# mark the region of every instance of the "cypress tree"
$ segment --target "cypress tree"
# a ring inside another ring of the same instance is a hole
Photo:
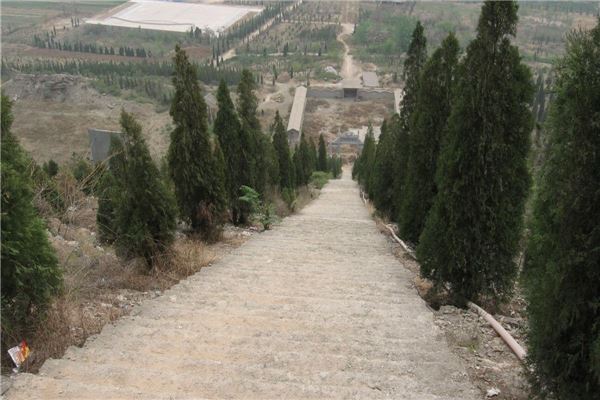
[[[301,165],[301,173],[302,175],[301,184],[306,185],[309,183],[311,175],[314,170],[314,160],[312,156],[311,147],[306,139],[305,135],[301,134],[299,149],[299,154]]]
[[[524,270],[529,319],[529,360],[534,363],[535,387],[546,397],[565,399],[593,399],[600,393],[600,262],[600,189],[600,128],[599,122],[600,99],[600,24],[588,32],[573,32],[567,38],[566,54],[558,64],[554,90],[556,98],[551,106],[547,127],[550,137],[546,161],[539,176],[532,220],[530,224],[531,236],[527,246]]]
[[[483,6],[477,29],[477,37],[469,44],[465,60],[459,68],[457,87],[444,144],[441,151],[437,179],[438,193],[421,237],[418,252],[422,274],[431,279],[438,285],[449,282],[458,302],[464,299],[479,300],[483,295],[493,300],[502,300],[511,292],[516,272],[514,260],[521,232],[524,204],[530,181],[527,168],[529,138],[533,122],[529,106],[533,93],[530,70],[521,62],[517,48],[511,45],[509,36],[515,36],[518,5],[514,2],[500,2],[486,1]]]
[[[420,72],[425,63],[427,58],[426,39],[424,33],[424,28],[419,20],[412,34],[412,38],[407,53],[407,57],[404,63],[403,76],[405,84],[399,118],[399,124],[395,124],[390,127],[389,132],[394,138],[394,171],[395,171],[393,184],[394,196],[393,207],[390,214],[396,219],[399,215],[399,211],[403,200],[407,166],[410,148],[409,138],[410,134],[410,120],[416,106],[419,87],[419,80]]]
[[[277,110],[272,127],[273,135],[273,145],[276,152],[279,167],[280,177],[279,185],[282,190],[287,189],[294,189],[294,166],[291,159],[287,136],[283,122],[278,111]]]
[[[266,164],[264,157],[261,153],[262,146],[260,140],[261,130],[259,121],[256,113],[258,102],[254,92],[256,85],[253,77],[249,70],[243,69],[237,89],[238,97],[237,109],[241,124],[241,135],[243,148],[246,149],[250,163],[249,174],[251,178],[251,187],[262,193],[266,184]]]
[[[395,159],[394,158],[395,150],[394,146],[396,137],[395,139],[394,133],[399,131],[400,127],[400,119],[398,114],[394,114],[390,119],[383,122],[381,128],[381,133],[379,139],[379,143],[377,147],[373,171],[372,199],[376,207],[384,216],[389,218],[393,216],[394,202],[394,192],[393,188]]]
[[[295,186],[298,187],[306,184],[305,180],[304,173],[300,151],[300,147],[301,146],[297,145],[293,154],[292,159],[294,167]]]
[[[311,172],[312,175],[312,172],[318,169],[318,153],[317,148],[314,142],[313,138],[310,138],[308,142],[309,143],[310,157],[312,165]]]
[[[117,228],[115,224],[115,211],[117,207],[119,193],[123,190],[119,184],[124,181],[125,161],[125,154],[123,144],[120,136],[112,136],[110,144],[109,159],[101,172],[98,187],[98,209],[96,215],[96,223],[99,240],[104,243],[111,244],[115,241],[117,233]]]
[[[33,204],[34,193],[30,173],[31,161],[11,131],[13,119],[11,101],[2,94],[0,111],[1,125],[1,179],[2,185],[1,208],[1,235],[2,239],[1,252],[1,278],[2,301],[1,314],[3,347],[10,341],[18,340],[26,327],[34,318],[42,316],[49,304],[53,295],[59,292],[62,285],[61,272],[53,249],[49,243],[44,222],[37,214]]]
[[[373,129],[371,124],[369,124],[368,130],[365,138],[364,145],[358,160],[358,169],[356,172],[356,176],[358,181],[366,192],[369,193],[371,177],[376,154],[376,142],[375,142]]]
[[[217,137],[223,154],[226,174],[226,186],[229,204],[232,212],[232,218],[234,223],[240,223],[241,209],[238,200],[240,193],[240,189],[242,185],[252,186],[250,155],[247,154],[247,150],[244,146],[244,139],[240,122],[238,117],[227,86],[224,80],[221,80],[217,92],[218,111],[215,120],[213,130]]]
[[[319,137],[318,154],[318,170],[324,172],[328,171],[328,166],[327,151],[325,142],[323,134],[322,133]]]
[[[115,208],[114,212],[116,231],[115,246],[120,253],[126,256],[144,257],[148,267],[152,265],[155,257],[165,251],[173,241],[176,224],[176,208],[174,199],[161,179],[159,169],[152,160],[146,143],[141,133],[141,127],[132,115],[122,111],[120,121],[123,134],[123,152],[124,168],[118,176],[119,181],[117,185],[120,190],[116,194]]]
[[[399,223],[400,236],[413,243],[417,243],[424,226],[427,215],[437,192],[435,181],[435,175],[440,145],[450,112],[451,104],[452,87],[454,83],[459,51],[459,43],[452,32],[443,42],[440,48],[436,50],[424,66],[419,86],[418,101],[410,120],[410,152],[407,168],[406,184],[400,210]]]
[[[175,89],[170,112],[176,127],[171,134],[171,141],[168,153],[168,161],[171,177],[174,183],[177,202],[182,218],[190,223],[192,230],[211,240],[222,222],[222,217],[227,205],[225,187],[225,183],[219,179],[214,151],[208,131],[206,105],[196,75],[196,70],[189,60],[186,53],[180,47],[176,45],[174,60],[174,69],[173,84]]]

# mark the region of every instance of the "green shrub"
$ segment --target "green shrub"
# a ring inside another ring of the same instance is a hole
[[[277,222],[278,218],[275,212],[273,205],[270,203],[265,203],[261,200],[260,195],[257,191],[250,187],[246,186],[242,186],[241,189],[242,194],[239,198],[240,203],[244,204],[250,215],[249,220],[260,223],[266,231],[269,229],[273,223]]]
[[[314,171],[316,172],[313,172],[310,178],[310,184],[311,184],[318,189],[322,189],[328,182],[331,178],[331,174],[327,172],[318,171]]]

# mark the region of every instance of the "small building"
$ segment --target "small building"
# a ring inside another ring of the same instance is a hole
[[[358,97],[358,91],[362,86],[360,80],[356,79],[346,79],[341,82],[343,93],[343,97],[346,98],[350,98],[357,99]]]
[[[378,77],[376,73],[377,72],[368,71],[364,71],[362,74],[362,81],[364,86],[367,87],[380,87],[380,85]]]
[[[110,153],[110,147],[113,140],[121,140],[121,134],[120,132],[105,130],[89,128],[88,133],[90,139],[91,157],[92,163],[96,164],[102,162],[107,159]]]
[[[355,132],[348,131],[343,134],[335,139],[334,141],[329,144],[329,153],[339,155],[345,151],[351,151],[355,153],[360,153],[363,147],[363,143],[360,139],[359,134]]]
[[[302,130],[303,120],[307,96],[307,88],[303,86],[298,86],[296,89],[293,103],[288,122],[287,132],[289,145],[293,146],[299,143]]]

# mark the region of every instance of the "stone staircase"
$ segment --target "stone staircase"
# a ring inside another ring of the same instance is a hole
[[[38,375],[20,374],[6,395],[6,399],[283,399],[363,398],[368,399],[474,399],[483,397],[470,382],[459,359],[450,352],[442,334],[433,322],[433,316],[412,286],[411,276],[392,255],[389,242],[378,231],[360,199],[357,187],[346,170],[343,179],[331,181],[323,190],[320,197],[296,215],[286,219],[272,230],[257,236],[215,264],[166,291],[163,296],[147,301],[130,315],[103,329],[101,333],[90,338],[82,348],[70,347],[61,360],[47,360]]]

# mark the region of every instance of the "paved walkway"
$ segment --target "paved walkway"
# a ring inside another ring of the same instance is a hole
[[[70,348],[62,360],[47,360],[39,375],[21,374],[7,394],[6,399],[196,399],[211,398],[266,399],[383,398],[423,400],[432,399],[474,399],[482,397],[471,384],[458,358],[451,354],[441,333],[433,322],[433,316],[412,286],[410,275],[391,254],[389,242],[377,230],[346,171],[343,179],[330,182],[315,201],[271,231],[258,235],[217,263],[175,286],[160,297],[146,302],[131,316],[123,318],[88,340],[83,348]]]

